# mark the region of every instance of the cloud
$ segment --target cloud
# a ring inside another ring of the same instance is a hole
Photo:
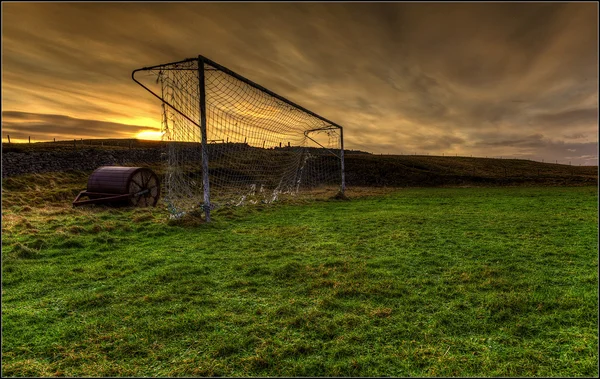
[[[187,58],[202,54],[305,107],[345,127],[346,147],[385,153],[405,151],[468,154],[554,154],[563,158],[567,151],[548,147],[576,141],[597,146],[598,110],[597,3],[169,3],[3,3],[3,74],[2,99],[3,110],[68,116],[72,118],[156,128],[160,126],[160,103],[129,79],[132,69]],[[81,123],[82,127],[93,127],[92,123]]]
[[[581,124],[585,125],[596,124],[598,123],[598,109],[593,109],[573,109],[561,112],[551,112],[539,115],[535,117],[535,121],[547,126],[552,127],[556,126],[563,127],[575,126]]]
[[[540,134],[536,134],[520,138],[517,136],[508,139],[503,135],[495,137],[498,138],[502,138],[499,140],[494,140],[494,138],[490,136],[481,141],[475,142],[472,146],[479,147],[518,147],[533,148],[545,146],[548,143],[544,140],[544,136]]]
[[[2,124],[3,134],[7,134],[11,136],[11,141],[18,140],[26,140],[30,137],[35,141],[50,141],[54,139],[61,140],[86,138],[131,138],[141,132],[150,131],[154,129],[142,126],[75,118],[62,115],[29,113],[13,111],[2,111]]]
[[[570,140],[575,139],[582,139],[587,137],[587,135],[582,133],[575,133],[571,134],[564,134],[561,136],[562,138]]]

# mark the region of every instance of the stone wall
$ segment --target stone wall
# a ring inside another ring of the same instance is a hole
[[[103,165],[127,165],[138,164],[141,166],[150,165],[154,163],[160,162],[162,149],[137,149],[105,150],[104,149],[82,149],[78,151],[40,151],[6,152],[2,152],[2,177],[6,177],[32,173],[57,172],[71,170],[91,171]]]

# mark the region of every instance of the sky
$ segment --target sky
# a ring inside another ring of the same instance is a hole
[[[159,138],[161,111],[160,102],[131,80],[132,69],[191,58],[200,54],[344,127],[344,147],[379,154],[416,154],[519,158],[586,165],[598,165],[598,3],[194,3],[190,2],[74,3],[44,3],[2,2],[2,141],[41,141],[81,138]]]

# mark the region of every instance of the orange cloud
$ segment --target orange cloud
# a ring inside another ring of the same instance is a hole
[[[132,137],[145,130],[157,132],[160,125],[160,103],[129,79],[132,69],[178,60],[202,54],[305,107],[345,127],[346,147],[380,153],[418,152],[486,155],[545,156],[564,157],[571,153],[562,147],[571,143],[564,135],[586,135],[579,143],[597,147],[598,75],[597,4],[591,3],[139,3],[15,3],[3,4],[3,63],[2,107],[6,111],[57,116],[35,121],[3,121],[3,134],[23,132],[72,135],[74,129],[57,124],[59,114],[69,126],[77,118],[81,133],[99,137],[105,135],[94,121],[107,123],[120,135]],[[538,144],[502,145],[501,141],[529,141],[539,135]]]

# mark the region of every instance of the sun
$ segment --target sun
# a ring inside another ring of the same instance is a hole
[[[145,130],[140,132],[136,134],[136,139],[145,140],[155,140],[160,141],[163,134],[159,131],[151,130]]]

